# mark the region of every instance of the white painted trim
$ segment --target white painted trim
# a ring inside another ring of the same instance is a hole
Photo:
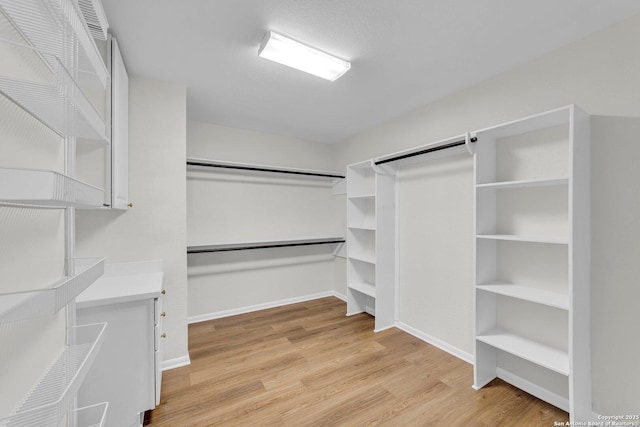
[[[286,299],[248,306],[201,315],[192,316],[188,317],[188,324],[198,323],[200,322],[253,312],[302,302],[331,296],[335,296],[342,299],[336,295],[335,291],[328,291],[319,293]]]
[[[474,364],[474,356],[459,349],[441,340],[414,328],[402,322],[396,322],[395,326],[400,329],[446,352],[470,364]]]
[[[555,406],[569,413],[569,400],[566,398],[550,391],[536,384],[531,382],[501,368],[496,368],[497,377],[534,396]]]
[[[375,334],[376,333],[389,329],[396,327],[395,325],[391,325],[377,329],[374,329]]]
[[[347,302],[347,296],[334,290],[335,291],[331,291],[332,296],[333,296],[345,302]]]
[[[172,359],[162,361],[162,371],[164,371],[185,366],[190,365],[190,358],[188,354],[187,355]]]

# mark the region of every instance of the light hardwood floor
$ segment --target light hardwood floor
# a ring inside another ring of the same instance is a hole
[[[191,365],[164,372],[161,404],[147,416],[151,427],[178,426],[370,426],[553,426],[554,421],[568,421],[568,414],[497,379],[479,391],[472,390],[473,374],[472,366],[396,328],[373,333],[373,318],[365,314],[345,318],[346,304],[332,297],[262,311],[189,325],[189,344]]]

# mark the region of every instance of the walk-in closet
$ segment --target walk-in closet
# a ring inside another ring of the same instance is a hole
[[[163,0],[0,0],[0,426],[51,427],[300,426],[640,426],[640,342],[636,339],[640,298],[640,143],[640,4],[636,0],[397,2],[378,0],[229,0],[177,2]]]

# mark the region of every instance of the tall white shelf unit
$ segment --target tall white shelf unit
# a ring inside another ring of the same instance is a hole
[[[76,259],[74,244],[75,208],[102,208],[104,190],[75,179],[76,143],[109,145],[107,105],[110,76],[89,31],[76,2],[72,0],[0,0],[0,52],[3,58],[0,65],[0,94],[11,102],[11,109],[21,112],[20,116],[34,118],[18,125],[7,121],[4,126],[10,127],[24,125],[40,129],[24,128],[30,137],[42,137],[40,126],[46,127],[48,136],[64,145],[64,167],[57,164],[50,169],[31,169],[24,166],[34,160],[12,156],[0,159],[0,209],[24,213],[25,221],[33,221],[33,227],[39,227],[34,210],[49,209],[64,210],[64,232],[51,239],[64,255],[64,263],[56,270],[65,272],[45,285],[40,278],[34,284],[28,271],[0,294],[0,346],[4,347],[3,356],[15,363],[0,368],[25,373],[31,365],[29,360],[37,348],[45,353],[36,355],[49,364],[41,375],[28,375],[38,378],[33,385],[27,380],[20,381],[19,389],[30,389],[16,407],[8,413],[0,413],[0,426],[57,426],[63,424],[77,426],[102,426],[109,403],[99,403],[83,408],[76,408],[76,395],[96,356],[104,339],[106,324],[77,325],[75,321],[75,298],[104,273],[104,259]],[[35,324],[55,323],[63,318],[64,331],[52,338],[35,334],[20,337],[32,331]],[[43,267],[37,255],[28,253],[14,254],[34,264],[34,272]],[[31,141],[47,144],[53,141]],[[33,242],[32,249],[41,242]]]
[[[475,256],[475,357],[474,388],[479,389],[498,377],[570,413],[573,422],[591,418],[590,324],[590,120],[588,115],[575,106],[569,106],[476,132],[475,177],[475,225],[476,233]]]
[[[373,159],[347,166],[347,316],[365,312],[375,316],[375,330],[379,331],[393,326],[395,321],[395,168],[375,166]]]

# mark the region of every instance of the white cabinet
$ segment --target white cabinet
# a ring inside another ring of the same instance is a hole
[[[111,208],[116,209],[127,209],[129,203],[128,182],[128,97],[129,88],[128,76],[118,44],[115,38],[108,38],[111,42],[109,51],[111,60],[112,88],[111,94],[112,120],[111,133],[112,137],[111,152]]]
[[[395,317],[395,169],[391,167],[376,167],[371,160],[347,166],[347,314],[351,315],[363,312],[367,312],[375,316],[375,330],[379,331],[394,325]]]
[[[162,320],[164,316],[162,309],[162,265],[158,262],[106,264],[104,276],[77,298],[77,323],[109,322],[109,327],[102,349],[78,394],[79,405],[85,402],[109,401],[110,413],[105,425],[117,427],[139,425],[145,411],[155,408],[160,396],[162,372],[161,368],[163,341]]]
[[[590,350],[590,202],[589,198],[590,130],[589,116],[573,105],[477,132],[475,163],[476,258],[475,281],[475,388],[481,388],[495,378],[499,377],[569,412],[573,421],[586,421],[591,415]]]

